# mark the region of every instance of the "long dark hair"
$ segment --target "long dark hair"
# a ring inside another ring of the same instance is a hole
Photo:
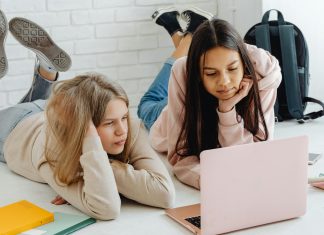
[[[219,118],[216,111],[218,104],[218,99],[207,92],[202,83],[200,63],[201,56],[204,56],[207,51],[216,47],[223,47],[234,50],[238,52],[243,63],[245,76],[249,76],[253,80],[253,84],[247,96],[242,99],[235,107],[238,115],[243,119],[245,129],[252,133],[254,137],[260,140],[268,140],[268,131],[261,106],[257,79],[253,65],[247,53],[246,48],[242,39],[238,33],[227,21],[214,18],[212,20],[203,22],[193,35],[191,45],[189,49],[186,66],[187,76],[185,102],[184,119],[180,134],[176,144],[176,150],[177,154],[183,157],[191,155],[195,155],[199,156],[200,152],[207,149],[217,148],[221,147],[218,137],[218,126]],[[262,123],[264,134],[263,138],[257,135],[260,130],[260,122]]]

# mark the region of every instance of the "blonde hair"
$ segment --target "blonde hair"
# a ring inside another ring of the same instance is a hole
[[[52,92],[47,104],[46,113],[47,120],[45,150],[45,157],[54,171],[54,177],[57,182],[68,185],[81,180],[83,171],[79,161],[82,154],[82,145],[91,119],[97,128],[104,118],[108,102],[114,99],[122,99],[128,108],[129,102],[127,95],[120,85],[108,80],[104,75],[95,73],[79,75],[72,79],[57,82],[52,88]],[[124,149],[122,153],[114,157],[123,162],[128,162],[129,149],[131,138],[130,128],[128,128],[128,135]]]

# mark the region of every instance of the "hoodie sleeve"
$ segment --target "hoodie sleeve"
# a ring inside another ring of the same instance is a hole
[[[150,141],[154,149],[160,152],[167,152],[167,156],[169,163],[173,166],[172,170],[176,177],[182,182],[195,188],[199,188],[200,174],[200,164],[197,156],[188,156],[184,158],[178,155],[175,151],[176,144],[179,136],[183,121],[185,102],[186,76],[186,56],[177,60],[172,67],[170,77],[168,89],[168,104],[152,127],[150,133]]]
[[[274,127],[274,106],[277,95],[277,89],[279,86],[282,78],[281,71],[278,60],[268,52],[255,46],[246,44],[246,47],[250,58],[254,66],[258,82],[261,105],[269,134],[269,139],[273,139]],[[218,135],[220,143],[223,147],[234,145],[255,142],[259,139],[255,138],[252,133],[245,129],[243,120],[237,113],[235,107],[230,112],[224,113],[217,111],[219,116],[219,135]],[[260,122],[260,129],[257,135],[259,138],[263,139],[265,135],[264,128]]]
[[[129,164],[122,163],[118,161],[114,161],[111,165],[114,172],[118,190],[121,194],[128,198],[143,204],[164,208],[169,208],[174,205],[175,195],[175,191],[173,183],[169,174],[166,168],[156,153],[149,144],[146,128],[135,118],[130,126],[133,138],[129,155]]]
[[[80,163],[83,170],[83,179],[68,186],[59,184],[54,178],[53,172],[50,166],[47,162],[42,164],[39,168],[39,172],[43,179],[61,196],[73,206],[77,208],[86,214],[97,219],[104,220],[116,219],[120,212],[121,203],[112,169],[108,160],[107,154],[103,148],[99,136],[89,136],[84,139],[83,143],[82,154],[80,158]]]

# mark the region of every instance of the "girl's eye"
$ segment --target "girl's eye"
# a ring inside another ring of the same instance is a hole
[[[129,117],[127,115],[122,118],[124,120],[125,120]]]
[[[210,72],[212,73],[206,73],[206,76],[215,76],[217,74],[214,72]]]
[[[106,122],[105,125],[109,126],[113,125],[113,122]]]
[[[237,70],[237,68],[229,68],[229,71],[233,71]]]

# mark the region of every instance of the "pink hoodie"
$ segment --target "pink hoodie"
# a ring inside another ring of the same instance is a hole
[[[198,156],[180,157],[175,151],[175,147],[182,125],[186,87],[186,56],[177,60],[173,65],[169,81],[168,96],[168,104],[163,110],[159,117],[153,125],[150,131],[150,139],[152,147],[159,152],[166,152],[168,160],[173,167],[173,171],[177,178],[184,183],[199,189],[200,187],[200,165]],[[277,93],[277,89],[281,81],[282,76],[279,64],[276,58],[266,51],[251,45],[246,44],[247,49],[257,74],[261,103],[269,133],[269,139],[273,139],[274,125],[274,106]],[[219,132],[218,136],[220,143],[223,147],[259,141],[248,131],[244,128],[242,120],[238,122],[235,106],[231,111],[224,113],[218,112],[219,120]],[[264,134],[262,129],[257,135],[263,138]]]

